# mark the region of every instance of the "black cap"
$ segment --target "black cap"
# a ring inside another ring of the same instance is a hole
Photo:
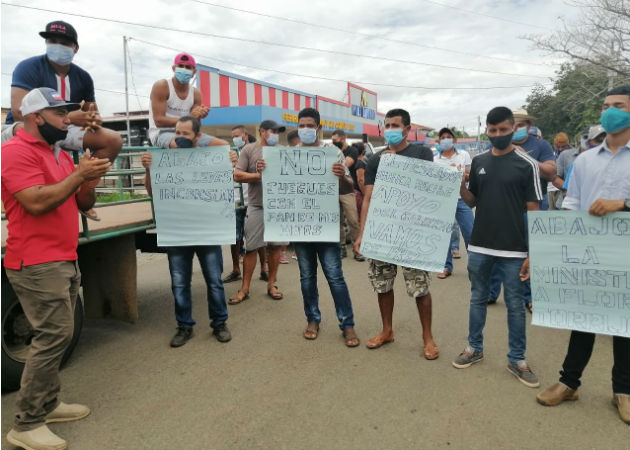
[[[57,37],[64,37],[68,39],[78,46],[78,38],[77,33],[73,26],[66,22],[62,21],[54,21],[47,24],[45,31],[40,32],[39,35],[44,38]]]
[[[271,120],[263,120],[260,125],[260,129],[269,130],[269,129],[280,132],[281,133],[286,131],[286,127],[284,126],[278,125],[275,121]]]

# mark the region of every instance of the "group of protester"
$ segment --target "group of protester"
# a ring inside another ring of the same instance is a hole
[[[11,444],[27,449],[63,449],[68,444],[49,429],[46,423],[78,420],[91,413],[87,406],[60,402],[59,364],[72,335],[74,305],[81,279],[77,261],[78,210],[88,211],[95,202],[95,184],[106,174],[122,145],[119,137],[101,126],[89,74],[70,62],[78,49],[77,33],[70,24],[59,21],[49,23],[41,34],[47,45],[46,55],[27,59],[16,66],[12,86],[12,113],[3,132],[9,140],[2,146],[2,196],[9,224],[4,266],[34,333],[21,382],[14,427],[6,437]],[[428,147],[407,142],[411,124],[409,112],[394,108],[386,113],[384,131],[387,148],[363,162],[360,149],[352,152],[341,129],[333,133],[333,144],[338,147],[337,159],[329,168],[339,180],[340,204],[349,225],[355,259],[362,262],[361,244],[381,156],[389,153],[454,166],[463,173],[456,215],[468,252],[468,271],[471,284],[468,344],[451,364],[460,370],[484,360],[483,334],[488,306],[499,296],[491,290],[503,283],[507,310],[508,339],[507,370],[528,387],[540,386],[526,359],[526,311],[529,271],[526,225],[527,212],[546,208],[548,182],[558,190],[553,203],[565,209],[584,210],[595,216],[630,210],[630,86],[611,90],[604,100],[600,128],[590,128],[580,149],[569,149],[567,136],[556,136],[557,164],[553,149],[533,131],[532,116],[500,106],[490,110],[485,121],[491,149],[473,158],[455,148],[456,136],[448,127],[439,131],[439,152],[436,158]],[[262,147],[276,146],[285,127],[266,119],[259,126],[253,143],[245,127],[235,127],[231,137],[240,154],[231,151],[235,181],[247,186],[247,209],[240,216],[243,238],[232,249],[232,281],[242,279],[242,285],[229,304],[239,304],[248,298],[257,259],[261,263],[269,297],[277,301],[284,298],[276,283],[283,242],[264,242],[262,174],[268,165],[262,157]],[[193,56],[182,52],[174,59],[172,78],[155,82],[151,92],[151,144],[166,148],[229,145],[227,141],[201,133],[200,122],[209,112],[201,102],[200,92],[189,83],[197,68]],[[228,342],[232,335],[227,327],[228,311],[222,277],[223,264],[221,246],[168,247],[168,259],[178,329],[170,345],[183,346],[193,335],[191,279],[193,257],[197,254],[208,289],[209,322],[217,341]],[[321,320],[317,282],[318,259],[328,282],[344,343],[349,347],[358,347],[350,290],[342,270],[342,242],[294,242],[306,319],[304,339],[317,339]],[[573,331],[559,382],[537,395],[538,402],[550,406],[577,399],[581,376],[591,355],[595,334]],[[382,331],[367,341],[367,348],[376,349],[395,340],[392,321],[397,265],[371,259],[366,272],[377,297],[382,320]],[[400,266],[409,296],[416,301],[423,333],[423,357],[432,361],[440,356],[431,330],[432,304],[428,271]],[[613,340],[614,365],[612,370],[613,400],[622,420],[630,424],[630,339],[616,336]],[[288,142],[301,147],[321,147],[320,114],[314,108],[305,108],[298,113],[298,128]],[[151,153],[142,155],[147,191],[151,194]],[[77,166],[63,149],[85,151]],[[450,249],[440,279],[453,272]],[[242,273],[239,261],[242,244],[245,250]]]

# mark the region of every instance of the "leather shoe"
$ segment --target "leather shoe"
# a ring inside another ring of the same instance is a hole
[[[79,420],[86,417],[90,414],[90,410],[87,406],[79,404],[68,404],[61,402],[56,408],[46,416],[46,423],[68,422],[71,421]]]
[[[630,395],[624,394],[613,394],[612,400],[612,404],[617,407],[619,415],[622,421],[630,425]]]
[[[213,334],[219,342],[226,343],[224,342],[229,342],[232,338],[231,334],[225,323],[216,326],[213,330]]]
[[[178,327],[177,332],[170,342],[170,347],[180,347],[184,345],[188,340],[192,338],[193,334],[193,328],[186,328]]]
[[[541,392],[536,397],[538,403],[547,406],[554,406],[558,405],[564,401],[573,401],[579,399],[578,389],[574,390],[570,388],[562,383],[558,382]]]
[[[354,260],[359,262],[363,262],[367,259],[364,256],[357,253],[354,253]]]
[[[63,439],[53,433],[46,425],[43,425],[34,429],[22,432],[11,429],[6,437],[7,441],[14,446],[26,449],[49,450],[62,450],[67,448],[67,442]]]

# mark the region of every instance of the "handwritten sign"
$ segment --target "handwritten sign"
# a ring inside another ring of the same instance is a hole
[[[318,242],[338,242],[340,238],[339,185],[338,179],[332,172],[332,164],[339,161],[337,147],[264,147],[262,154],[267,166],[263,172],[264,238],[267,242],[303,241]]]
[[[437,164],[429,161],[392,154],[386,154],[381,157],[362,239],[361,252],[367,257],[403,266],[438,272],[443,270],[454,220],[462,174],[456,168]]]
[[[531,285],[533,305],[532,323],[536,325],[604,334],[630,337],[630,213],[615,213],[600,217],[591,216],[585,211],[542,211],[528,213]]]
[[[151,149],[152,161],[150,170],[157,232],[158,246],[181,246],[234,244],[236,240],[233,170],[229,155],[229,146],[216,146],[204,148]]]

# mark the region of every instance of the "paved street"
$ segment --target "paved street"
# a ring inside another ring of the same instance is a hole
[[[409,448],[472,449],[628,449],[630,434],[610,403],[611,389],[612,346],[610,337],[598,336],[592,360],[584,376],[580,401],[552,408],[539,406],[534,399],[539,389],[527,388],[506,371],[507,336],[506,311],[503,301],[489,308],[485,337],[485,361],[468,369],[456,370],[450,363],[466,345],[469,290],[464,259],[455,261],[455,274],[446,280],[432,279],[434,334],[442,356],[430,362],[421,357],[421,332],[415,304],[406,295],[402,279],[396,280],[395,342],[375,351],[364,348],[366,340],[381,329],[376,297],[367,281],[367,264],[344,259],[344,269],[355,308],[356,329],[363,344],[352,350],[344,346],[327,285],[320,273],[320,292],[323,317],[319,339],[306,342],[300,335],[305,325],[296,261],[280,267],[279,286],[286,298],[275,302],[266,295],[265,283],[257,280],[258,267],[249,300],[229,308],[233,341],[222,345],[212,337],[208,328],[204,281],[197,266],[193,282],[196,320],[195,337],[185,346],[174,350],[168,345],[175,328],[166,255],[142,255],[138,272],[140,320],[133,325],[108,319],[88,320],[70,363],[62,372],[62,399],[86,403],[93,413],[81,422],[50,425],[76,449],[182,449],[199,448],[314,449],[405,449]],[[528,358],[543,388],[556,381],[570,332],[528,326]],[[2,395],[2,437],[11,427],[16,393]],[[230,297],[239,286],[227,283],[225,292]],[[230,267],[227,247],[224,252],[226,272]],[[11,448],[3,438],[2,449]]]

